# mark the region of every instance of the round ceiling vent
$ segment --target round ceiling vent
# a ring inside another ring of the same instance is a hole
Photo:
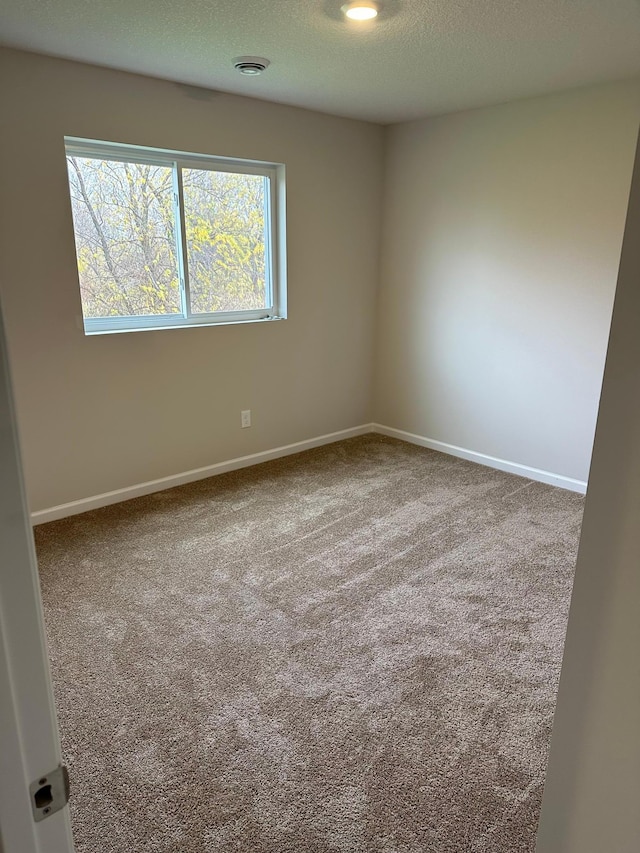
[[[270,63],[268,59],[252,56],[242,56],[234,59],[233,62],[234,68],[241,73],[250,76],[255,76],[260,74],[266,70]]]

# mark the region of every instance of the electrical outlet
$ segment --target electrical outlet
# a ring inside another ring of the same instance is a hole
[[[246,428],[251,427],[251,410],[242,410],[241,413],[241,428]]]

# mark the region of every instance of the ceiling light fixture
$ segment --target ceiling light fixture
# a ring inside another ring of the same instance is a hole
[[[348,19],[356,21],[367,21],[372,20],[378,16],[380,9],[380,4],[372,0],[354,0],[346,4],[341,7],[343,13]]]
[[[239,72],[248,76],[256,76],[262,73],[270,65],[270,61],[266,58],[251,56],[242,56],[234,59],[233,62],[234,68]]]

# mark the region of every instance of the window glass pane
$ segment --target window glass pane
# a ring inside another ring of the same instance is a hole
[[[268,179],[262,176],[184,168],[182,172],[191,311],[197,313],[267,308],[269,297],[265,273],[265,208]]]
[[[182,311],[177,269],[174,205],[173,172],[172,167],[72,156],[67,156],[83,313],[86,318],[174,314]]]

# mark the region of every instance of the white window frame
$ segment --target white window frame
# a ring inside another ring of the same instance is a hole
[[[83,316],[84,331],[86,335],[201,326],[210,326],[285,319],[287,315],[286,286],[285,195],[285,168],[283,164],[199,154],[69,137],[64,137],[66,156],[71,156],[172,167],[174,179],[174,198],[181,314],[141,315],[93,318]],[[182,184],[182,168],[191,168],[263,176],[267,181],[265,212],[265,307],[258,309],[204,313],[193,313],[190,306],[187,244],[184,223],[184,202]]]

